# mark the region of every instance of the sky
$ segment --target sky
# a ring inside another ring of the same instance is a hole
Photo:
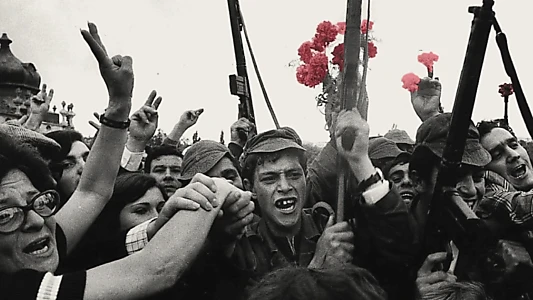
[[[132,112],[143,104],[153,88],[164,98],[159,110],[160,128],[168,134],[184,110],[205,108],[197,124],[184,135],[189,139],[196,130],[202,139],[218,140],[222,129],[228,142],[230,125],[236,120],[238,98],[229,93],[228,75],[236,73],[227,2],[220,0],[195,1],[175,0],[82,0],[78,1],[56,0],[1,0],[0,5],[0,32],[6,32],[12,41],[11,51],[24,62],[33,62],[41,75],[42,81],[55,90],[53,104],[59,107],[62,101],[74,104],[74,126],[86,136],[94,134],[94,130],[87,121],[93,119],[92,112],[102,112],[107,105],[108,97],[95,60],[80,34],[80,28],[87,28],[87,20],[96,23],[103,41],[110,55],[132,55],[135,77]],[[432,51],[441,57],[435,65],[435,74],[443,84],[442,103],[446,111],[451,111],[467,45],[472,17],[467,11],[469,5],[481,5],[482,0],[401,0],[370,0],[371,14],[378,53],[370,62],[367,83],[369,98],[369,123],[372,135],[384,134],[395,124],[414,138],[420,122],[411,107],[409,93],[401,87],[401,76],[411,71],[423,77],[427,74],[424,66],[417,62],[418,53]],[[328,141],[328,134],[324,129],[324,117],[316,107],[315,97],[320,91],[320,86],[314,89],[303,86],[296,81],[295,68],[288,63],[298,58],[297,50],[301,43],[312,38],[318,23],[327,20],[335,23],[346,19],[346,0],[240,0],[241,8],[262,77],[275,112],[282,126],[292,126],[305,141],[320,143]],[[507,35],[512,56],[527,97],[533,79],[533,68],[529,67],[530,43],[526,36],[533,24],[530,12],[533,8],[533,2],[526,0],[497,0],[494,9],[503,30]],[[484,64],[473,116],[475,122],[484,119],[501,118],[503,114],[503,101],[497,91],[500,84],[510,81],[504,71],[499,52],[492,31]],[[273,129],[274,125],[264,100],[248,54],[246,53],[258,131]],[[519,137],[529,137],[513,95],[509,103],[510,123]],[[366,13],[366,0],[363,9]]]

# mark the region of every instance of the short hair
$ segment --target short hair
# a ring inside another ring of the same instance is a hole
[[[455,282],[442,285],[428,292],[422,296],[422,300],[486,300],[490,298],[486,293],[484,288],[482,284],[474,282]]]
[[[55,188],[55,182],[47,165],[40,155],[36,148],[26,143],[18,144],[9,136],[4,134],[0,134],[0,181],[7,175],[9,171],[16,170],[22,171],[30,180],[36,189],[40,191],[43,191]]]
[[[382,169],[385,179],[389,179],[388,176],[388,174],[393,167],[397,165],[402,165],[410,162],[411,158],[411,156],[409,155],[401,155],[397,157],[397,158],[390,162],[384,165],[383,169]]]
[[[248,155],[245,160],[243,165],[242,172],[243,178],[248,179],[253,185],[254,176],[257,166],[263,165],[265,161],[274,162],[278,160],[281,156],[285,155],[292,156],[296,156],[305,173],[307,169],[307,158],[304,151],[297,149],[292,148],[288,148],[280,151],[269,153],[253,153]]]
[[[342,268],[320,269],[315,269],[303,267],[289,267],[277,270],[267,275],[255,286],[249,289],[248,300],[307,300],[311,299],[318,300],[344,299],[348,300],[353,299],[382,300],[387,299],[386,293],[379,285],[377,280],[373,277],[369,271],[352,265],[348,265]]]
[[[167,155],[179,157],[183,159],[183,156],[181,152],[179,152],[175,146],[167,145],[160,145],[162,146],[157,146],[150,149],[148,151],[144,166],[145,173],[150,173],[151,165],[152,161],[162,156],[167,156]]]
[[[511,133],[515,138],[516,136],[514,132],[510,126],[502,119],[495,119],[493,120],[487,120],[489,121],[484,120],[479,122],[476,126],[479,132],[480,138],[480,139],[491,132],[493,129],[497,128],[501,128],[506,130]]]

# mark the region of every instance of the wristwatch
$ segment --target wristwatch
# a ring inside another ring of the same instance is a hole
[[[380,170],[376,168],[376,172],[368,178],[364,180],[361,181],[357,187],[358,192],[362,194],[364,192],[370,187],[375,184],[383,181],[383,176]]]

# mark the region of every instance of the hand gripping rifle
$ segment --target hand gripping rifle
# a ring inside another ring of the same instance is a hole
[[[269,98],[264,84],[253,52],[239,4],[238,0],[228,0],[228,5],[230,18],[230,22],[234,46],[237,69],[237,75],[230,75],[230,93],[239,97],[240,102],[238,106],[238,118],[246,118],[254,124],[256,124],[250,89],[249,80],[247,73],[245,56],[241,31],[244,31],[245,38],[255,71],[268,109],[275,125],[279,130],[280,126]],[[239,131],[239,137],[242,141],[246,141],[248,137],[256,134],[256,132],[248,133],[241,129]]]
[[[242,23],[243,25],[238,0],[227,0],[228,4],[231,29],[233,40],[236,63],[237,71],[237,75],[229,75],[230,85],[230,93],[239,97],[238,112],[238,118],[245,118],[256,125],[255,117],[248,78],[242,36],[241,37]],[[239,138],[245,142],[247,139],[247,133],[240,129],[239,134]]]
[[[454,103],[450,127],[434,190],[433,196],[427,210],[426,221],[422,234],[422,247],[418,261],[419,267],[428,254],[445,251],[451,254],[448,247],[451,240],[458,247],[461,255],[467,257],[481,276],[477,279],[486,283],[495,282],[498,273],[491,258],[491,250],[495,249],[498,241],[485,221],[479,219],[462,199],[455,189],[458,173],[465,147],[468,130],[470,123],[491,28],[493,24],[499,33],[498,39],[502,40],[501,30],[497,24],[492,8],[494,4],[494,0],[483,0],[482,7],[470,7],[469,12],[474,14],[468,45]],[[502,57],[507,57],[507,64],[512,62],[507,51],[502,51]],[[448,270],[452,258],[449,254],[449,260],[443,267],[444,271]],[[522,111],[523,116],[531,115],[530,111]],[[523,102],[520,107],[528,107],[523,96]],[[515,68],[505,66],[508,71]],[[519,88],[518,78],[514,77],[517,83]],[[502,48],[500,40],[497,44]]]

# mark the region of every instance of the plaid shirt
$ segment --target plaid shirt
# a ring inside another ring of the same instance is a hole
[[[500,190],[484,197],[480,202],[476,210],[476,212],[481,218],[486,219],[490,218],[505,226],[515,226],[520,229],[529,230],[533,230],[533,191],[525,192],[518,191],[514,192],[511,192]]]

